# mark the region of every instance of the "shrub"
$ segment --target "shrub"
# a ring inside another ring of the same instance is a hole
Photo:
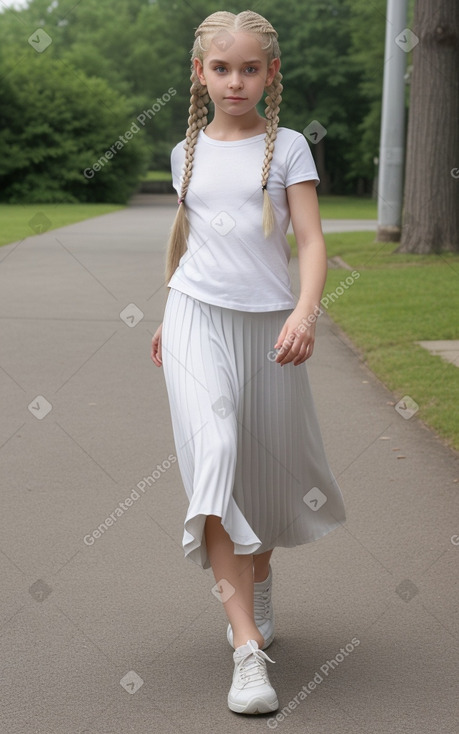
[[[0,93],[4,100],[0,110],[0,199],[11,203],[98,202],[125,203],[149,164],[143,129],[134,130],[135,116],[127,99],[112,89],[106,81],[86,75],[52,59],[35,56],[6,71],[0,89]],[[131,129],[130,140],[123,134]],[[100,170],[94,170],[94,164],[98,161]]]

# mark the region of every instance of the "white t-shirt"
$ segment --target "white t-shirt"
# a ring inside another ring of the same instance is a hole
[[[254,312],[273,311],[293,308],[295,304],[291,289],[288,267],[290,249],[286,236],[290,218],[286,189],[289,185],[308,180],[320,181],[306,138],[296,131],[279,127],[267,187],[274,209],[276,222],[272,234],[266,239],[262,224],[263,195],[261,184],[262,169],[265,152],[265,133],[237,141],[223,141],[212,139],[201,129],[197,140],[192,174],[185,201],[190,230],[187,249],[168,285],[200,301],[226,308]],[[171,163],[174,189],[180,194],[182,172],[185,158],[183,140],[171,152]]]

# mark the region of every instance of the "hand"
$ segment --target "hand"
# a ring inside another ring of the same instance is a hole
[[[315,337],[315,329],[317,317],[312,314],[305,313],[304,310],[295,309],[287,319],[280,333],[274,348],[279,350],[275,361],[283,366],[288,363],[292,362],[295,367],[307,360],[313,353]]]
[[[151,356],[152,360],[156,366],[161,367],[162,365],[162,323],[156,331],[152,339]]]

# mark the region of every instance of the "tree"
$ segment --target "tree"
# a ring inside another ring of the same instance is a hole
[[[459,176],[459,141],[458,132],[459,108],[459,3],[455,0],[417,0],[413,30],[420,41],[413,50],[413,65],[408,132],[402,237],[399,252],[424,253],[459,250],[459,213],[458,198]]]
[[[72,73],[71,68],[64,76],[60,62],[36,56],[8,69],[8,73],[0,80],[0,92],[4,99],[0,109],[0,183],[3,200],[13,203],[28,202],[51,202],[104,201],[125,203],[132,193],[145,166],[145,149],[142,130],[131,117],[128,103],[102,79],[86,77],[82,72]]]
[[[318,192],[322,194],[350,191],[355,188],[356,176],[350,181],[348,155],[358,139],[356,132],[365,110],[362,106],[364,101],[359,89],[361,73],[348,55],[351,43],[349,23],[350,11],[348,0],[310,0],[306,3],[295,0],[259,0],[250,6],[268,18],[278,32],[282,55],[282,71],[284,89],[280,115],[282,125],[302,131],[316,119],[325,129],[327,134],[315,142],[313,137],[309,139],[321,182]]]
[[[221,0],[88,0],[74,3],[68,0],[31,0],[26,8],[7,12],[0,2],[0,45],[4,61],[0,76],[7,78],[15,67],[40,68],[39,88],[46,89],[48,72],[58,63],[63,86],[76,75],[106,81],[107,101],[100,86],[101,101],[111,105],[114,95],[122,99],[129,119],[135,120],[142,111],[151,107],[171,88],[177,91],[154,116],[148,117],[142,129],[146,141],[145,162],[152,168],[169,169],[170,150],[184,135],[188,116],[190,53],[195,29],[207,15],[222,8]],[[302,131],[316,119],[327,131],[321,140],[309,139],[321,179],[320,192],[346,193],[370,191],[374,170],[373,159],[377,152],[381,79],[384,11],[384,0],[296,0],[253,0],[250,7],[268,18],[278,31],[282,52],[282,72],[285,78],[280,125]],[[41,27],[53,41],[43,54],[38,54],[26,38]],[[53,128],[53,105],[41,106],[38,95],[31,93],[31,99],[37,106],[35,117]],[[108,145],[113,137],[113,128],[108,117],[102,114],[97,127]],[[247,8],[247,0],[229,0],[224,8],[236,13]],[[18,98],[14,91],[3,95],[6,107],[11,110],[11,100]],[[14,129],[16,114],[3,122]],[[104,168],[104,177],[116,169],[112,163]],[[124,133],[124,122],[120,122],[118,134]],[[33,114],[28,117],[33,131]],[[93,194],[100,191],[94,182]],[[103,181],[101,171],[96,178]],[[105,134],[101,127],[107,123]]]
[[[348,0],[350,15],[349,21],[351,44],[349,50],[349,55],[351,62],[360,75],[359,89],[362,100],[362,111],[355,129],[355,137],[348,153],[350,179],[364,179],[370,183],[376,174],[374,158],[379,156],[382,93],[384,62],[384,49],[387,0],[374,0],[370,3],[366,0]]]

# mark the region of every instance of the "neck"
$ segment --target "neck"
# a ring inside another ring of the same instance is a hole
[[[266,129],[266,120],[254,109],[244,115],[239,116],[229,115],[217,108],[216,107],[214,117],[206,128],[206,134],[215,139],[228,140],[236,140],[264,133]]]

